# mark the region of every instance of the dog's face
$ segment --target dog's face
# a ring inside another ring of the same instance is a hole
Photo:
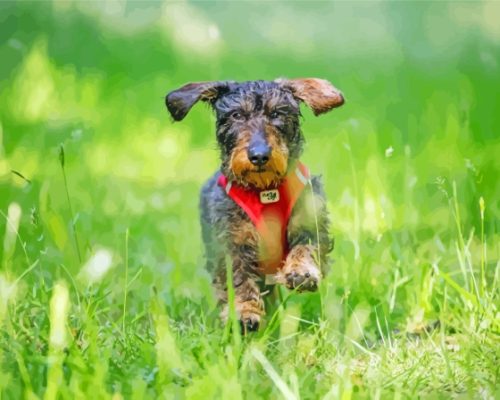
[[[327,81],[319,79],[296,79],[292,80],[233,82],[206,82],[189,84],[167,95],[166,104],[173,118],[178,121],[184,118],[196,101],[201,100],[209,102],[215,110],[217,119],[217,138],[221,152],[222,172],[230,179],[242,185],[265,189],[277,186],[286,174],[290,164],[300,156],[303,142],[299,121],[301,100],[309,105],[316,115],[326,112],[343,104],[344,100],[340,92]]]
[[[299,104],[290,91],[282,88],[275,82],[256,81],[239,84],[232,90],[218,98],[213,104],[217,118],[217,139],[221,150],[222,166],[224,173],[241,184],[254,186],[262,189],[277,185],[286,174],[289,160],[297,158],[300,153],[302,137],[299,127]]]

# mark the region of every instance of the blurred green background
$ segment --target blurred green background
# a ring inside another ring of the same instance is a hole
[[[27,260],[40,262],[17,287],[17,296],[38,299],[37,285],[50,287],[55,280],[77,277],[84,262],[101,248],[112,254],[111,270],[93,290],[104,294],[103,320],[120,320],[123,304],[124,266],[127,258],[130,279],[135,276],[126,306],[131,325],[147,318],[152,285],[156,287],[175,322],[213,311],[214,299],[204,264],[198,217],[198,190],[218,165],[213,115],[205,105],[197,105],[183,122],[173,124],[163,104],[166,93],[190,81],[274,79],[280,77],[321,77],[329,80],[345,94],[346,105],[317,119],[304,106],[302,127],[307,141],[303,159],[313,172],[323,175],[336,243],[331,271],[322,291],[324,314],[339,331],[349,333],[351,314],[359,317],[362,328],[376,336],[375,309],[388,320],[388,329],[436,318],[440,296],[433,292],[428,298],[421,294],[434,264],[467,286],[456,258],[457,225],[476,263],[482,253],[479,200],[482,196],[486,205],[484,232],[487,244],[487,276],[490,281],[498,258],[500,133],[500,2],[167,2],[126,0],[94,2],[0,2],[0,211],[0,236],[5,232],[9,205],[17,202],[22,212],[17,247],[1,246],[2,276],[12,280],[28,268]],[[298,299],[307,318],[315,319],[319,298],[314,294]],[[67,187],[72,208],[70,212],[60,160],[61,144],[64,148]],[[41,326],[48,326],[47,316],[36,316]],[[74,224],[78,237],[79,259],[72,228]],[[131,232],[126,254],[125,232]],[[75,278],[83,293],[88,287]]]

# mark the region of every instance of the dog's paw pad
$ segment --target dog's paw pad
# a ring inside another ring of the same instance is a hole
[[[278,281],[285,285],[288,289],[300,291],[317,291],[320,279],[320,274],[319,270],[315,265],[305,264],[286,265],[280,273],[278,277]]]
[[[315,277],[311,277],[311,273],[306,273],[302,275],[296,272],[286,274],[286,286],[290,289],[296,289],[299,291],[307,290],[308,291],[313,291],[317,290],[318,285],[318,281]]]

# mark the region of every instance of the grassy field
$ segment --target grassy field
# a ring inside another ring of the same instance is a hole
[[[500,398],[499,228],[500,224],[500,54],[499,3],[357,3],[256,3],[58,2],[0,2],[0,359],[0,399],[146,398],[213,399],[264,398],[343,399],[358,398]],[[164,94],[188,81],[272,79],[279,77],[315,76],[329,79],[346,94],[346,106],[317,118],[304,107],[302,124],[307,142],[303,160],[313,172],[323,174],[336,243],[330,272],[316,294],[298,294],[281,290],[282,303],[268,310],[267,323],[259,333],[243,337],[220,324],[209,277],[204,270],[198,218],[198,192],[205,179],[218,167],[218,156],[214,136],[214,118],[207,107],[197,105],[183,123],[172,123],[164,107]]]

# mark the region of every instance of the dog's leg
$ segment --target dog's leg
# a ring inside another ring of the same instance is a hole
[[[261,298],[259,287],[253,279],[247,279],[235,289],[235,308],[240,321],[242,333],[246,333],[248,331],[256,331],[259,327],[261,318],[264,313],[264,304]]]
[[[228,249],[233,269],[233,282],[235,293],[235,308],[242,327],[242,332],[254,331],[259,328],[261,318],[264,314],[264,304],[261,297],[259,286],[256,281],[259,279],[258,270],[258,253],[257,249],[258,235],[252,223],[247,220],[240,220],[238,224],[231,224],[235,229],[229,232],[228,243]],[[227,318],[227,303],[222,314],[223,319]]]
[[[234,268],[234,265],[238,266],[238,260],[233,260],[233,283],[235,294],[235,309],[241,325],[242,334],[248,331],[256,331],[259,327],[261,318],[264,314],[264,304],[262,300],[259,287],[255,279],[251,278],[244,270],[238,267]],[[224,305],[221,315],[222,321],[227,321],[229,308],[227,302],[227,290],[225,282],[223,284],[222,279],[225,279],[225,274],[214,282],[216,286],[219,298]]]
[[[233,272],[233,285],[235,292],[235,307],[244,332],[258,329],[261,317],[264,313],[264,307],[257,282],[258,276],[257,249],[259,237],[255,227],[245,214],[225,193],[216,183],[216,176],[203,187],[200,200],[202,233],[207,261],[207,268],[210,273],[219,303],[224,306],[220,317],[226,322],[228,317],[226,267],[226,263],[231,263]]]
[[[290,289],[314,291],[318,288],[319,283],[325,270],[327,261],[327,255],[333,248],[328,232],[329,222],[325,199],[319,178],[313,177],[312,182],[312,188],[308,185],[302,194],[295,207],[288,225],[288,239],[290,247],[290,251],[285,261],[283,268],[278,272],[277,277],[278,282],[283,284]]]

